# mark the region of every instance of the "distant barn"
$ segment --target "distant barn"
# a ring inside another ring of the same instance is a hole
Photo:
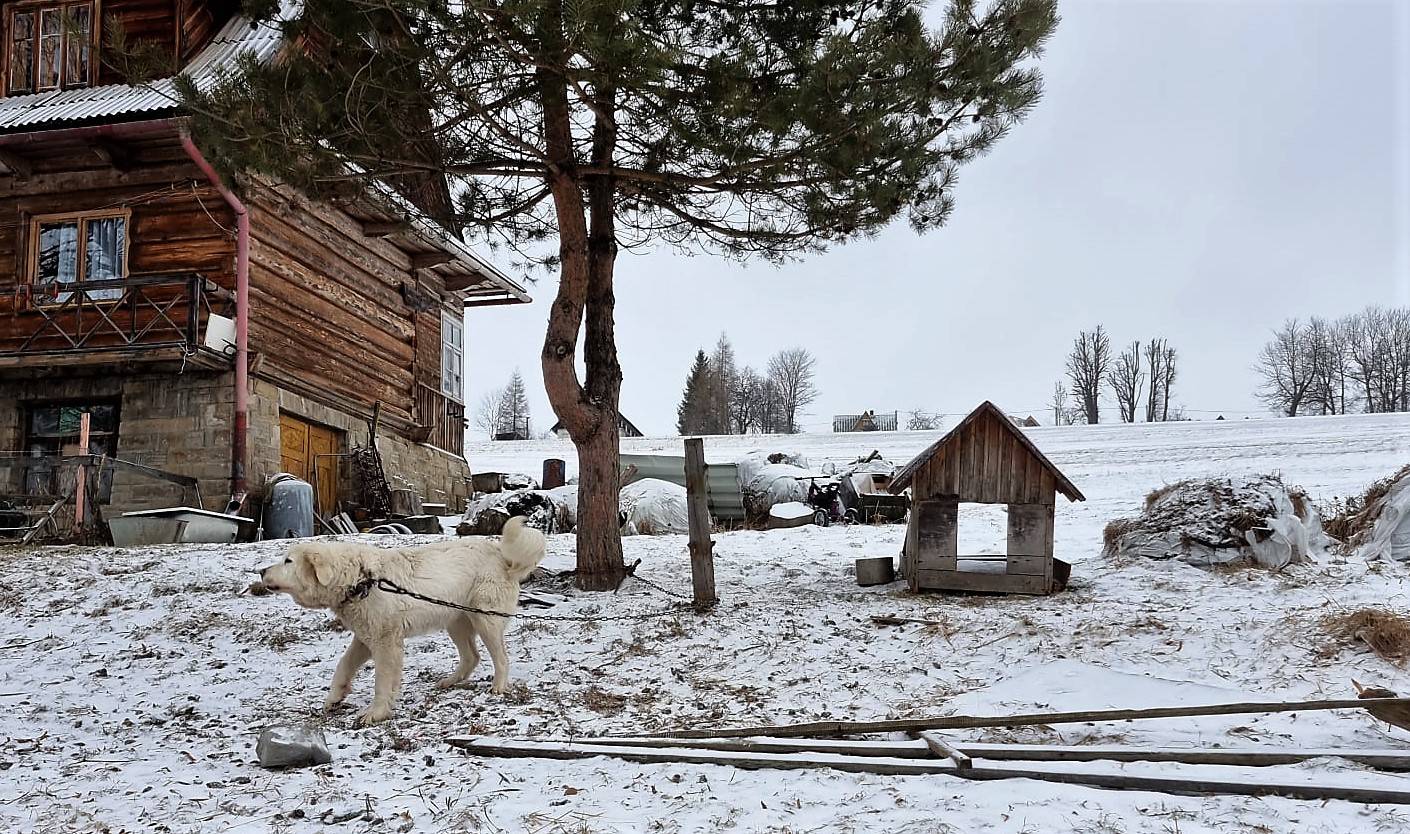
[[[846,415],[835,415],[833,419],[833,433],[879,431],[898,431],[899,412],[881,415],[869,410],[860,414]]]
[[[1071,567],[1053,557],[1055,496],[1059,491],[1071,501],[1084,501],[1084,496],[1007,416],[987,400],[933,445],[921,453],[896,475],[889,490],[896,494],[911,489],[912,505],[902,563],[903,572],[912,590],[956,590],[1046,594],[1064,587]],[[1001,557],[961,556],[958,552],[958,507],[960,503],[1008,504],[1007,556]]]
[[[625,438],[643,437],[644,435],[639,429],[619,412],[618,419],[619,436]],[[553,426],[550,431],[554,435],[561,438],[566,438],[569,436],[567,431],[560,421]]]

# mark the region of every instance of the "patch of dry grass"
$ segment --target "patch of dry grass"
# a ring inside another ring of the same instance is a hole
[[[1185,487],[1194,483],[1193,480],[1188,479],[1164,485],[1153,490],[1146,495],[1144,507],[1148,510],[1163,497],[1175,490]]]
[[[1395,483],[1410,474],[1410,463],[1395,473],[1372,484],[1364,494],[1343,499],[1335,499],[1320,509],[1324,517],[1323,528],[1327,534],[1342,543],[1344,549],[1350,551],[1359,546],[1373,527],[1379,513],[1379,504]]]
[[[1363,643],[1381,658],[1397,663],[1404,663],[1410,656],[1410,618],[1381,608],[1365,608],[1328,615],[1321,619],[1320,625],[1336,643],[1331,650],[1358,642]]]

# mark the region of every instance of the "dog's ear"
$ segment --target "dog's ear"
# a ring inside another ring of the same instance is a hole
[[[355,573],[351,560],[337,547],[319,545],[310,543],[299,550],[295,557],[301,575],[310,585],[332,588],[355,584]]]

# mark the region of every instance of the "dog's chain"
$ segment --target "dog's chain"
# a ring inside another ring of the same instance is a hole
[[[588,616],[512,613],[482,609],[432,597],[407,589],[388,579],[366,577],[347,593],[349,599],[364,597],[374,587],[385,592],[410,597],[417,600],[470,613],[507,618],[513,617],[555,621],[588,622],[639,620],[678,615],[687,608],[683,604],[656,611],[634,614]],[[673,596],[680,596],[646,580],[636,577],[647,584]]]

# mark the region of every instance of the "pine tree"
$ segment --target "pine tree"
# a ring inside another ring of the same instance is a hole
[[[532,438],[531,417],[524,379],[516,367],[503,393],[503,418],[505,425],[501,426],[501,431],[522,439]]]
[[[681,403],[678,409],[678,433],[682,436],[696,435],[709,433],[710,428],[708,399],[711,371],[709,361],[703,349],[697,351],[694,363],[688,375]]]
[[[202,90],[182,75],[176,83],[200,147],[225,172],[271,176],[319,199],[363,199],[372,183],[400,189],[417,208],[449,229],[468,229],[558,272],[541,358],[546,394],[578,450],[580,480],[575,579],[583,589],[616,589],[626,574],[618,522],[620,365],[615,336],[615,268],[620,243],[640,249],[658,243],[734,256],[780,259],[871,236],[903,215],[916,232],[940,227],[952,212],[958,167],[987,151],[1032,108],[1042,89],[1034,60],[1057,23],[1056,0],[952,0],[928,27],[925,0],[882,0],[861,6],[827,0],[752,3],[675,0],[632,4],[529,0],[506,4],[407,0],[368,2],[246,0],[246,13],[263,21],[291,9],[279,24],[289,45],[269,64],[246,58],[222,81]]]

